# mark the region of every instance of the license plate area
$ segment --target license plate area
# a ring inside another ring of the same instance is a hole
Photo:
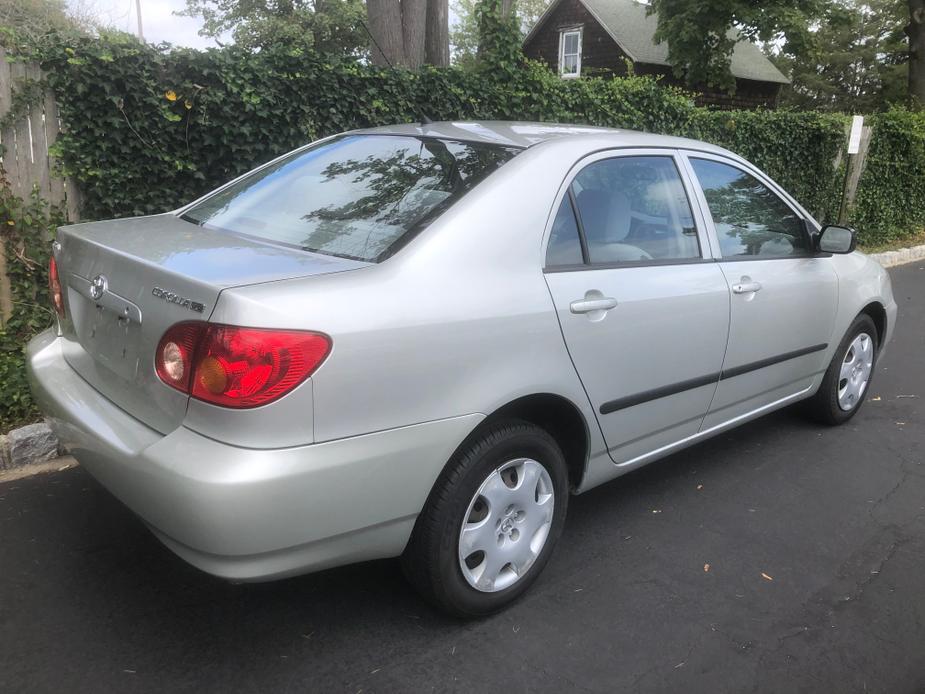
[[[141,328],[140,324],[84,296],[72,288],[69,297],[69,307],[76,337],[85,353],[96,362],[126,381],[136,381],[139,367],[139,342],[141,338]]]

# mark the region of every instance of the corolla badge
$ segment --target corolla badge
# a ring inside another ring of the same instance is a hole
[[[95,300],[101,299],[108,286],[108,281],[106,277],[100,274],[93,279],[90,284],[90,295]]]
[[[155,286],[152,291],[153,296],[162,299],[168,303],[172,303],[196,312],[202,313],[204,310],[204,304],[192,300],[181,296],[168,290]]]

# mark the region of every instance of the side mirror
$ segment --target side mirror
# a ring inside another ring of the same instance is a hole
[[[856,249],[857,241],[855,230],[850,228],[836,225],[825,225],[816,238],[816,248],[820,253],[847,254],[852,252]]]

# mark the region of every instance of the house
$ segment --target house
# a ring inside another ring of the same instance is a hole
[[[554,0],[524,40],[524,51],[527,56],[545,62],[565,79],[590,74],[626,75],[628,60],[637,75],[662,75],[664,83],[686,86],[674,76],[668,61],[668,44],[654,42],[658,16],[647,14],[647,5],[633,0]],[[742,40],[735,45],[731,61],[731,71],[736,80],[736,90],[732,96],[723,90],[702,86],[693,88],[701,94],[697,100],[699,104],[723,109],[769,107],[776,106],[781,88],[790,82],[770,61],[754,43]]]

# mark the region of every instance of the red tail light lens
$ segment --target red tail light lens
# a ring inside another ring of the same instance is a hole
[[[156,355],[156,372],[164,382],[201,400],[217,405],[234,408],[252,408],[269,403],[288,393],[310,376],[326,358],[331,349],[331,338],[318,332],[270,330],[193,322],[174,325],[160,341]]]
[[[49,289],[49,294],[54,310],[59,317],[63,318],[65,314],[63,300],[62,290],[59,278],[57,264],[55,259],[52,255],[49,262],[49,271],[48,275]]]

